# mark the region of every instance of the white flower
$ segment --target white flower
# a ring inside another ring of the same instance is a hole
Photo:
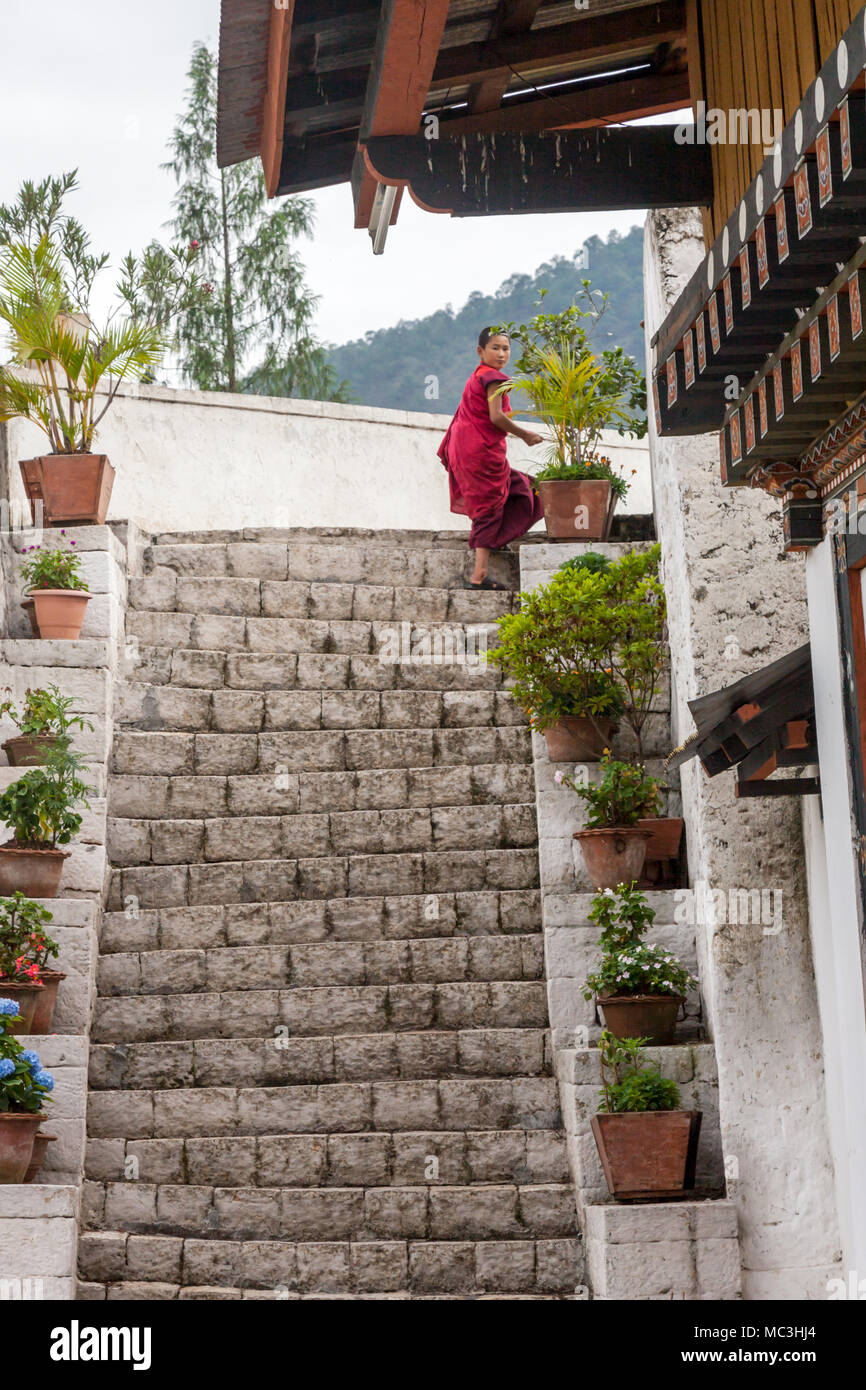
[[[564,778],[564,774],[561,770],[557,770],[554,775],[554,781],[558,784],[562,784]]]

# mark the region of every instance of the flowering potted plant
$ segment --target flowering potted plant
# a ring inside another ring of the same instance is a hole
[[[93,725],[81,715],[69,713],[74,702],[73,697],[64,697],[56,685],[50,685],[46,688],[26,689],[22,708],[19,713],[11,697],[0,703],[0,718],[7,714],[18,730],[18,734],[8,739],[1,745],[11,766],[28,766],[41,764],[46,751],[60,746],[68,748],[73,728],[93,731]]]
[[[599,1047],[602,1077],[599,1111],[590,1121],[610,1194],[621,1200],[674,1200],[694,1187],[697,1151],[703,1113],[680,1109],[680,1093],[676,1083],[661,1076],[659,1064],[643,1054],[644,1038],[618,1040],[608,1031],[602,1034]]]
[[[643,867],[650,832],[638,824],[642,817],[652,816],[659,806],[659,783],[647,775],[642,767],[610,759],[609,750],[605,749],[600,763],[601,779],[599,783],[582,785],[572,776],[557,771],[555,778],[558,783],[570,787],[587,804],[588,812],[585,829],[574,833],[573,838],[579,848],[592,885],[598,889],[613,888],[622,883],[633,883],[639,878]]]
[[[79,637],[85,614],[87,603],[91,596],[80,573],[81,557],[71,549],[64,549],[65,540],[61,539],[61,545],[49,547],[34,545],[26,548],[24,554],[32,557],[21,562],[21,574],[34,605],[34,623],[40,637],[73,640]],[[73,539],[68,545],[73,548],[76,543]],[[60,531],[61,538],[65,538],[65,531]]]
[[[603,954],[599,969],[588,976],[584,988],[584,996],[588,1001],[594,997],[603,1014],[605,1027],[617,1039],[641,1036],[656,1046],[673,1043],[678,1012],[688,990],[696,987],[697,982],[672,954],[642,940],[655,917],[644,896],[632,886],[621,884],[614,889],[606,889],[595,896],[588,918],[601,930],[598,944]]]
[[[47,752],[43,766],[31,768],[7,787],[0,797],[0,819],[12,829],[14,837],[0,846],[0,893],[9,894],[20,888],[29,897],[50,898],[57,894],[64,861],[69,854],[57,847],[69,842],[80,827],[82,817],[74,808],[79,804],[89,808],[87,797],[91,791],[78,774],[87,764],[81,756],[67,749]]]
[[[10,898],[0,898],[0,993],[16,997],[21,1019],[17,1032],[42,1034],[49,1033],[59,985],[66,973],[48,969],[48,959],[58,957],[60,946],[45,932],[45,924],[52,920],[52,913],[17,890]]]
[[[37,1052],[23,1049],[13,1034],[13,1027],[18,1018],[18,1002],[8,997],[0,997],[0,1184],[19,1183],[24,1181],[33,1160],[34,1142],[38,1128],[46,1117],[42,1109],[54,1087],[54,1078],[42,1065]]]

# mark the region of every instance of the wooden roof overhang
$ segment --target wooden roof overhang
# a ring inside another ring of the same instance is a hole
[[[787,549],[801,549],[820,542],[822,503],[852,470],[850,442],[858,431],[864,442],[862,413],[851,410],[866,388],[866,337],[863,333],[866,213],[866,12],[864,8],[810,86],[778,142],[653,340],[652,393],[657,431],[664,436],[719,431],[722,480],[727,485],[756,485],[783,497]]]
[[[496,175],[507,174],[507,150],[518,147],[517,132],[534,137],[674,110],[689,104],[687,0],[592,0],[586,11],[571,0],[290,0],[279,10],[271,0],[222,0],[218,156],[221,166],[261,152],[271,196],[352,181],[357,226],[369,226],[378,188],[389,186],[401,191],[418,171],[417,151],[400,145],[377,150],[389,173],[381,172],[369,153],[373,140],[429,135],[435,118],[436,139],[424,142],[432,163],[420,204],[442,208],[441,189],[430,195],[441,162],[445,192],[452,192],[455,150],[491,151],[494,136],[515,136],[499,146]],[[594,146],[595,172],[615,176],[630,197],[614,206],[645,206],[646,160],[661,155],[657,135],[634,135],[631,149],[646,148],[643,158],[624,162],[615,139]],[[671,167],[669,203],[681,201],[688,151],[676,148],[657,163],[654,193],[660,202]],[[570,207],[598,207],[598,194],[587,177],[573,187]],[[709,199],[709,161],[702,158],[694,187],[701,201]],[[567,146],[578,170],[586,145]]]
[[[696,732],[666,760],[666,768],[675,768],[697,755],[708,777],[714,777],[725,771],[737,769],[736,797],[776,797],[819,793],[821,779],[813,777],[772,777],[780,769],[805,768],[819,764],[814,718],[814,701],[810,647],[808,643],[779,660],[725,688],[689,702],[689,708],[695,720]]]

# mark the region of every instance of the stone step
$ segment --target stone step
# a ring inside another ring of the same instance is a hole
[[[538,855],[536,849],[490,849],[486,850],[344,856],[324,858],[243,860],[116,869],[112,875],[109,902],[110,910],[241,903],[346,897],[378,897],[387,892],[395,894],[429,894],[535,888],[538,884]]]
[[[381,621],[491,623],[512,610],[517,600],[513,591],[472,591],[461,588],[435,588],[398,584],[372,584],[186,575],[158,562],[157,554],[149,574],[129,580],[129,609],[159,613],[217,614],[227,616],[256,616],[327,621]],[[467,557],[464,551],[461,557],[465,565]]]
[[[544,1028],[548,1025],[545,982],[532,980],[414,984],[297,987],[103,998],[96,1000],[92,1032],[92,1041],[118,1043],[208,1038],[319,1037],[350,1033],[404,1032],[482,1028]]]
[[[93,1139],[144,1139],[344,1134],[375,1131],[381,1133],[498,1130],[561,1130],[558,1087],[555,1078],[544,1076],[502,1078],[364,1082],[266,1087],[206,1087],[163,1090],[92,1091],[88,1099],[88,1134]]]
[[[493,1183],[567,1183],[569,1179],[564,1134],[554,1129],[498,1130],[338,1134],[292,1134],[210,1138],[90,1139],[87,1146],[86,1177],[99,1182],[118,1182],[129,1171],[141,1182],[225,1186],[236,1183],[248,1187],[405,1187],[434,1181],[454,1185]]]
[[[278,690],[255,691],[141,683],[120,685],[115,698],[115,720],[124,730],[231,733],[362,729],[404,730],[526,725],[525,715],[506,691],[488,689],[447,691],[428,690]]]
[[[497,1291],[572,1294],[581,1277],[580,1244],[576,1238],[476,1242],[469,1240],[439,1241],[304,1242],[215,1240],[127,1234],[120,1232],[83,1233],[79,1247],[79,1271],[85,1281],[112,1285],[134,1289],[135,1298],[153,1297],[146,1286],[159,1289],[157,1296],[174,1298],[197,1288],[267,1290],[267,1296],[302,1294],[355,1294],[405,1291],[411,1296],[446,1293],[468,1295]]]
[[[207,1236],[213,1240],[286,1241],[293,1242],[402,1240],[475,1241],[573,1237],[576,1231],[575,1197],[570,1184],[464,1186],[310,1187],[220,1187],[123,1181],[105,1183],[85,1182],[82,1195],[83,1217],[87,1229],[171,1236]]]
[[[143,645],[226,653],[371,655],[382,664],[413,660],[428,665],[457,662],[461,653],[470,668],[482,663],[484,652],[498,643],[497,624],[481,620],[450,624],[431,622],[397,623],[378,620],[324,620],[280,617],[250,617],[219,613],[187,613],[168,611],[129,609],[126,616],[126,637]]]
[[[244,1039],[205,1039],[187,1042],[126,1043],[91,1046],[88,1084],[95,1090],[245,1086],[385,1080],[412,1080],[466,1076],[546,1075],[552,1069],[542,1029],[481,1029],[328,1036],[313,1038],[291,1037]]]
[[[127,819],[185,819],[203,817],[302,814],[386,810],[421,807],[466,807],[468,813],[482,807],[534,802],[534,782],[532,765],[513,763],[481,763],[435,767],[349,771],[222,775],[114,774],[109,784],[109,811],[112,816]]]
[[[243,945],[221,948],[110,954],[99,960],[97,983],[100,998],[248,991],[267,989],[471,981],[475,982],[538,979],[543,975],[543,939],[541,933],[505,937],[441,938],[379,942],[334,942],[279,946]]]
[[[100,943],[100,954],[207,949],[231,946],[271,945],[333,941],[389,941],[428,937],[478,937],[532,933],[540,930],[541,902],[538,890],[451,893],[326,900],[227,904],[142,910],[131,905],[127,909],[103,914]]]
[[[256,1301],[269,1300],[294,1301],[562,1301],[584,1296],[583,1292],[573,1293],[525,1293],[504,1291],[453,1293],[414,1293],[407,1290],[395,1292],[340,1292],[298,1293],[279,1287],[272,1291],[225,1286],[180,1286],[163,1282],[125,1281],[101,1284],[78,1280],[76,1296],[77,1301]]]
[[[411,690],[424,691],[457,690],[494,690],[504,686],[504,678],[498,666],[456,661],[403,660],[386,661],[373,654],[262,652],[230,651],[206,646],[171,649],[163,645],[146,644],[130,636],[123,650],[121,674],[128,681],[192,688],[223,688],[259,691]]]
[[[410,807],[386,810],[339,811],[316,814],[238,815],[222,814],[210,819],[138,819],[109,817],[107,827],[109,857],[113,867],[225,862],[236,860],[418,853],[447,851],[526,849],[537,844],[537,827],[534,803],[513,803],[505,805]]]
[[[526,727],[490,728],[301,731],[258,733],[201,733],[120,731],[116,736],[112,758],[113,774],[224,775],[259,773],[280,776],[293,772],[355,771],[507,763],[529,764],[531,752],[530,732]]]

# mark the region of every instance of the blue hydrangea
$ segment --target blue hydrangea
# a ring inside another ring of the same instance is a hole
[[[38,1053],[34,1050],[27,1050],[21,1053],[21,1059],[33,1068],[37,1069],[41,1068],[41,1060]]]
[[[0,997],[0,1016],[17,1016],[19,1013],[19,1006],[14,1000]]]
[[[2,1058],[0,1061],[0,1079],[7,1077],[15,1072],[15,1062],[9,1058]]]
[[[46,1070],[42,1069],[33,1073],[33,1078],[34,1082],[48,1091],[53,1090],[55,1083],[53,1075]]]

